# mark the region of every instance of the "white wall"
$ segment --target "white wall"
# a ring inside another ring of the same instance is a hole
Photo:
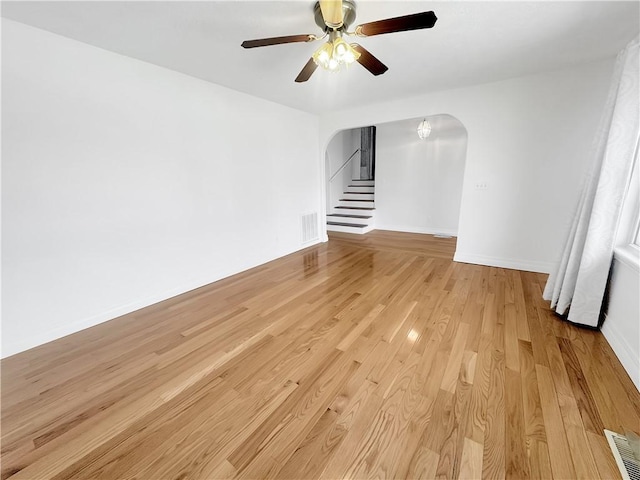
[[[380,229],[421,233],[437,233],[457,235],[466,154],[467,134],[461,123],[446,114],[427,117],[432,127],[431,135],[423,141],[417,136],[417,127],[423,117],[377,125],[376,192],[376,228]]]
[[[7,356],[301,249],[301,214],[322,209],[322,190],[317,117],[27,26],[2,19],[2,299],[2,356]]]
[[[616,243],[608,287],[608,304],[601,330],[611,347],[640,392],[640,251],[637,238],[638,220],[640,216],[640,166],[638,162],[638,152],[636,151],[629,187],[626,193],[622,211],[616,234]]]
[[[450,114],[462,122],[468,133],[468,147],[462,198],[456,260],[548,273],[559,256],[588,166],[585,162],[607,93],[614,58],[563,70],[507,80],[499,82],[427,94],[421,96],[328,113],[321,117],[321,145],[326,146],[330,137],[338,130],[442,113]],[[475,184],[487,184],[487,189],[476,190]]]
[[[617,251],[613,262],[609,295],[609,304],[601,330],[627,372],[636,386],[640,391],[640,301],[638,297],[640,290],[640,275],[638,253],[631,246]]]
[[[350,163],[339,174],[338,171],[344,163],[360,146],[360,129],[354,129],[352,130],[344,130],[336,133],[328,144],[325,155],[325,173],[327,184],[326,211],[331,213],[331,209],[336,206],[339,199],[352,178],[352,170],[356,168],[359,172],[359,161],[360,157],[357,153]],[[337,174],[329,184],[330,177],[337,172]]]

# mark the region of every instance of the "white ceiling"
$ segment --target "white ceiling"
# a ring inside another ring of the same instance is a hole
[[[356,24],[428,10],[436,12],[438,21],[433,29],[398,33],[359,39],[360,43],[390,68],[384,75],[374,77],[357,64],[345,71],[335,74],[318,69],[307,83],[297,84],[293,80],[320,43],[298,43],[245,50],[240,47],[242,40],[294,34],[321,33],[313,20],[313,1],[235,1],[160,2],[156,1],[126,2],[106,1],[2,2],[2,16],[106,49],[299,109],[316,113],[438,90],[499,80],[563,67],[613,56],[640,31],[640,2],[591,1],[485,2],[376,1],[358,0]]]

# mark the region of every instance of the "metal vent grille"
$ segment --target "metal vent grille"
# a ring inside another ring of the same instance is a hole
[[[608,430],[603,430],[608,441],[619,469],[624,480],[640,480],[640,463],[636,458],[627,438],[627,437]]]
[[[312,213],[302,215],[302,244],[307,243],[318,239],[318,215],[316,211]]]

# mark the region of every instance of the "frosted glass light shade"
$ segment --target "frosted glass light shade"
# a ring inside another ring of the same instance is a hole
[[[360,53],[355,50],[353,46],[347,43],[340,37],[336,37],[333,41],[329,41],[324,44],[313,54],[312,58],[316,64],[330,71],[338,71],[343,64],[347,66],[354,62],[360,57]]]
[[[420,139],[424,139],[428,138],[431,132],[431,126],[429,122],[424,119],[418,126],[417,132]]]

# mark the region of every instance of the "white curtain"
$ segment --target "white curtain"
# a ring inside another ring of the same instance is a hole
[[[597,327],[615,246],[616,233],[624,201],[629,184],[640,131],[639,38],[635,38],[618,55],[608,97],[596,136],[592,159],[593,167],[584,190],[560,261],[556,269],[550,276],[543,295],[544,299],[551,301],[551,308],[561,315],[567,314],[570,322]]]

